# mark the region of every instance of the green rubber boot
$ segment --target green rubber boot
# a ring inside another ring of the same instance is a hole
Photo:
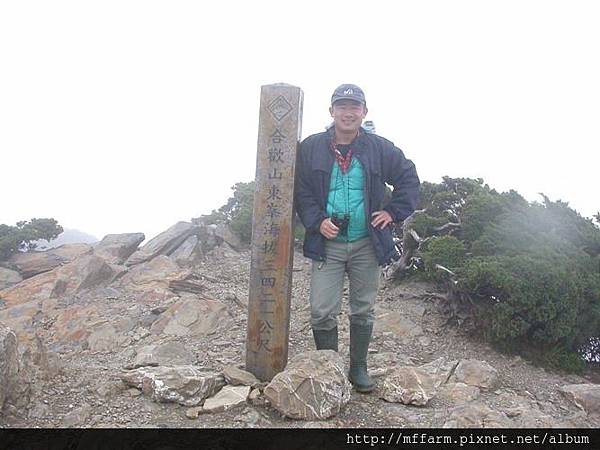
[[[337,326],[330,330],[317,330],[313,329],[313,334],[317,350],[331,350],[338,351],[338,330]]]
[[[363,325],[351,323],[350,326],[350,369],[348,377],[357,392],[366,393],[372,392],[375,386],[367,371],[367,359],[368,349],[372,334],[373,328],[373,324]]]

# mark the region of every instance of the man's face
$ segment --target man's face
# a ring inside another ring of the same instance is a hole
[[[361,125],[363,120],[366,116],[367,112],[367,107],[358,101],[350,100],[337,100],[330,109],[330,113],[334,121],[335,126],[338,131],[345,133],[353,133],[357,132]]]

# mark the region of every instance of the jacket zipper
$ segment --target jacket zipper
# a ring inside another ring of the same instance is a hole
[[[372,241],[373,241],[372,228],[370,224],[370,202],[369,191],[368,186],[370,186],[370,174],[368,169],[366,165],[359,155],[354,155],[363,167],[363,171],[365,175],[365,183],[363,188],[365,211],[366,223],[368,231]]]

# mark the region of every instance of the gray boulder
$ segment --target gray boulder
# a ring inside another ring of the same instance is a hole
[[[217,301],[202,299],[193,294],[183,294],[181,299],[167,309],[151,326],[151,332],[155,334],[163,334],[175,336],[205,336],[213,333],[230,322],[227,306]]]
[[[71,411],[65,415],[62,421],[62,426],[67,428],[71,428],[80,427],[86,422],[91,415],[93,411],[92,406],[85,404],[84,405],[75,409]]]
[[[302,353],[293,358],[284,371],[276,375],[264,390],[264,394],[274,408],[287,417],[312,421],[317,420],[324,420],[337,414],[349,401],[352,387],[346,377],[342,357],[337,353],[331,350],[321,350]]]
[[[588,384],[573,384],[562,386],[560,389],[563,395],[588,414],[600,414],[600,385],[586,383]]]
[[[2,267],[0,267],[0,290],[10,287],[19,283],[24,280],[22,276],[16,271]]]
[[[493,410],[484,403],[477,401],[458,406],[450,410],[450,414],[442,428],[509,428],[513,425],[511,421],[504,413]]]
[[[449,401],[456,405],[470,402],[478,398],[480,394],[480,389],[475,386],[470,386],[460,382],[456,383],[449,383],[442,386],[438,392],[438,397]]]
[[[50,296],[51,298],[74,294],[84,290],[92,288],[111,281],[117,273],[113,267],[108,264],[105,260],[95,255],[85,255],[71,262],[57,270],[56,280]]]
[[[221,412],[246,404],[251,388],[248,386],[225,386],[215,395],[205,400],[202,410],[204,412]]]
[[[458,364],[459,360],[452,360],[448,361],[445,357],[440,357],[435,360],[425,364],[419,366],[419,368],[435,378],[435,384],[436,388],[437,388],[447,383]]]
[[[236,251],[240,251],[245,247],[238,235],[232,232],[229,226],[225,224],[217,224],[217,226],[213,229],[214,235],[227,244]]]
[[[140,243],[144,241],[145,237],[144,233],[125,233],[123,234],[111,234],[107,235],[95,246],[94,253],[106,261],[111,264],[123,264],[137,249]]]
[[[151,259],[159,255],[170,255],[192,235],[196,233],[197,227],[188,222],[180,221],[162,233],[152,239],[140,249],[135,252],[125,261],[125,265],[130,266],[142,263]]]
[[[472,386],[476,386],[483,389],[492,389],[497,386],[498,380],[498,373],[496,369],[484,361],[481,361],[469,359],[465,359],[460,361],[455,370],[452,379],[455,382],[460,382]]]
[[[172,402],[187,406],[197,406],[220,390],[225,384],[225,380],[221,374],[190,365],[182,366],[141,367],[133,370],[124,371],[121,375],[121,380],[128,385],[142,390],[144,394],[149,395],[155,402]]]
[[[66,244],[59,247],[51,249],[46,251],[18,252],[14,254],[9,258],[8,263],[19,271],[23,278],[29,278],[39,274],[53,270],[55,268],[68,263],[84,255],[91,254],[93,250],[92,246],[85,244]]]
[[[254,387],[262,383],[251,373],[241,369],[235,366],[228,366],[223,369],[223,374],[228,384],[238,386],[236,385],[241,385]]]
[[[430,399],[434,397],[436,393],[436,378],[421,368],[405,366],[396,368],[389,373],[384,380],[381,392],[380,397],[387,401],[402,403],[408,405],[426,405]]]
[[[12,391],[16,386],[18,380],[19,366],[19,362],[17,346],[17,337],[11,329],[0,323],[0,411],[2,408],[7,398],[11,395]]]
[[[181,267],[188,267],[192,266],[203,259],[203,252],[201,243],[196,235],[188,237],[169,257],[177,264]]]

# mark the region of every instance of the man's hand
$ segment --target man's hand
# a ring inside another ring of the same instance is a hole
[[[328,239],[332,239],[338,236],[339,228],[335,225],[333,223],[330,218],[326,218],[321,222],[320,229],[320,233],[325,237]]]
[[[377,211],[372,214],[372,218],[371,225],[376,228],[379,226],[382,230],[389,224],[394,222],[390,214],[387,211],[383,210],[381,211]]]

